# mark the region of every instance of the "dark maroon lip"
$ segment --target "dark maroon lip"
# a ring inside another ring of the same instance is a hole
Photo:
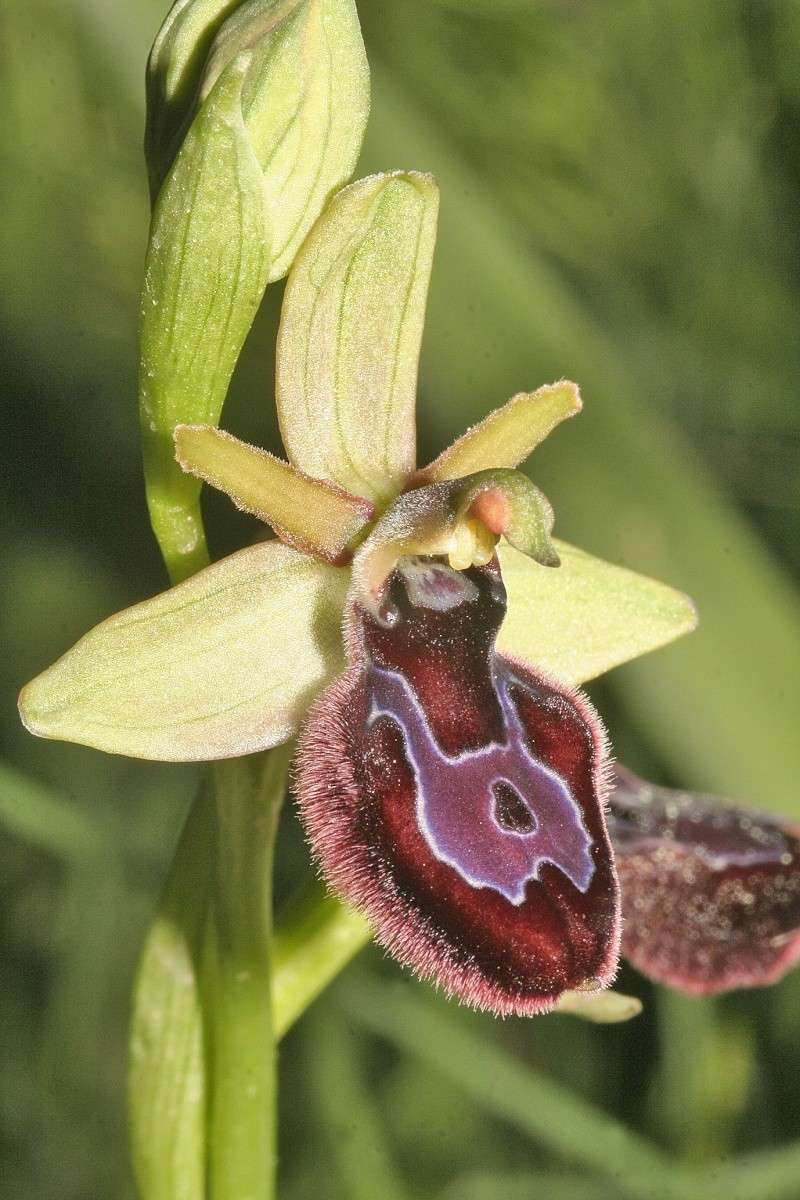
[[[379,937],[400,960],[473,1005],[501,1013],[532,1013],[549,1008],[562,992],[592,981],[609,982],[616,968],[619,933],[619,894],[603,813],[606,743],[600,722],[584,698],[495,653],[495,639],[505,612],[505,592],[497,563],[455,574],[437,562],[429,577],[417,559],[406,576],[402,562],[389,581],[385,601],[394,619],[353,612],[352,667],[318,700],[305,727],[298,763],[298,796],[312,848],[331,886],[368,915]]]

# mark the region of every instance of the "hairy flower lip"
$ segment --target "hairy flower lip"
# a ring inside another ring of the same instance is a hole
[[[526,690],[513,703],[527,705],[525,721],[539,721],[534,739],[551,754],[567,754],[560,767],[580,794],[581,811],[590,823],[593,863],[585,897],[551,859],[543,859],[528,879],[523,900],[513,903],[494,886],[466,884],[439,853],[434,854],[402,814],[411,812],[406,768],[399,767],[404,751],[390,748],[380,723],[370,735],[368,694],[378,661],[364,638],[410,650],[416,689],[434,671],[435,687],[416,692],[421,709],[410,710],[444,722],[436,736],[450,756],[466,737],[469,746],[489,719],[488,711],[468,698],[486,688],[489,662],[466,648],[458,634],[449,651],[447,630],[470,629],[483,611],[468,591],[456,605],[424,602],[397,591],[400,568],[392,572],[391,595],[406,615],[388,624],[376,619],[351,591],[347,619],[350,667],[315,701],[301,734],[296,769],[297,793],[314,854],[332,888],[367,914],[382,941],[401,961],[470,1005],[500,1014],[530,1015],[551,1010],[565,991],[608,986],[616,973],[619,945],[616,874],[602,815],[607,784],[607,741],[598,717],[583,696],[504,656],[492,655],[501,679]],[[472,590],[478,584],[493,613],[505,594],[496,563],[459,573]],[[419,632],[407,643],[406,622],[422,620]],[[535,838],[550,836],[537,825],[525,835]],[[458,718],[449,715],[450,696],[457,698]],[[565,856],[569,840],[564,830],[557,837]],[[502,616],[494,615],[486,629],[495,633]],[[433,795],[450,795],[441,778]],[[419,745],[406,762],[421,764]],[[446,770],[463,771],[457,755]],[[522,955],[525,944],[534,958]]]

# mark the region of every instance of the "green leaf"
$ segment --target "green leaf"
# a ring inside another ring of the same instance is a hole
[[[276,745],[292,735],[318,690],[342,667],[341,616],[348,579],[347,572],[318,563],[274,541],[241,550],[174,588],[104,621],[22,691],[20,709],[25,726],[40,736],[78,742],[110,752],[145,758],[181,761],[232,757]]]
[[[334,485],[312,479],[264,450],[249,445],[222,431],[209,426],[179,425],[175,433],[176,457],[182,468],[229,495],[237,507],[254,515],[272,527],[283,542],[335,565],[349,561],[352,544],[371,519],[375,509],[369,502],[349,494]]]
[[[369,71],[354,0],[249,0],[227,19],[214,42],[204,74],[202,96],[206,94],[226,65],[241,51],[254,50],[242,98],[245,123],[263,172],[271,241],[270,280],[285,276],[297,251],[330,195],[352,176],[359,154],[369,111]]]
[[[148,60],[146,77],[147,113],[145,136],[145,151],[151,182],[151,192],[154,198],[174,157],[180,133],[193,109],[206,56],[217,31],[224,20],[244,0],[175,0],[156,37]]]
[[[501,543],[498,550],[508,597],[508,610],[497,641],[498,651],[540,669],[567,684],[576,685],[593,678],[618,665],[657,648],[695,628],[698,615],[690,599],[671,587],[594,557],[563,542],[554,541],[562,564],[555,570],[543,569],[511,546]]]
[[[620,1195],[665,1199],[697,1195],[671,1175],[671,1165],[657,1148],[619,1122],[507,1053],[489,1037],[485,1019],[465,1020],[461,1012],[406,985],[375,983],[363,977],[340,992],[344,993],[347,1012],[363,1026],[456,1083],[488,1113],[520,1129],[550,1151],[613,1179]]]
[[[436,227],[438,189],[430,176],[409,172],[375,176],[361,180],[338,193],[312,230],[299,253],[287,283],[277,350],[277,405],[284,444],[292,464],[314,477],[331,480],[350,491],[384,504],[398,492],[415,465],[415,399],[418,359]]]
[[[468,430],[419,473],[421,482],[440,482],[458,478],[486,469],[503,467],[512,468],[521,464],[561,421],[581,411],[582,403],[577,385],[567,380],[545,386],[532,393],[520,393]]]
[[[141,1200],[204,1200],[206,1171],[206,1093],[208,1081],[203,1022],[202,965],[208,908],[209,876],[213,870],[214,818],[211,788],[205,785],[190,812],[155,919],[150,926],[141,955],[134,988],[129,1071],[129,1106],[132,1161]]]
[[[260,165],[252,149],[241,113],[241,91],[250,60],[242,55],[227,68],[199,112],[157,199],[145,267],[141,327],[140,406],[148,502],[153,526],[174,579],[182,578],[207,562],[199,501],[200,481],[183,474],[174,460],[173,428],[181,420],[217,425],[235,363],[266,285],[269,265],[268,226]]]

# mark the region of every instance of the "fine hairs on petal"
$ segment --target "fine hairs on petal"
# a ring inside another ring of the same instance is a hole
[[[527,878],[522,895],[503,895],[505,865],[484,861],[482,870],[500,870],[500,882],[468,885],[440,847],[438,858],[425,843],[409,785],[409,745],[395,719],[375,713],[375,681],[396,685],[385,670],[376,675],[365,641],[363,615],[355,604],[347,621],[351,666],[314,704],[301,736],[296,771],[298,799],[314,857],[330,887],[370,918],[379,941],[405,965],[470,1006],[502,1015],[530,1015],[550,1010],[563,992],[586,985],[607,986],[613,979],[618,961],[619,927],[616,877],[603,826],[608,781],[607,742],[600,720],[584,697],[500,656],[475,660],[476,687],[484,687],[483,673],[493,664],[492,687],[503,688],[528,731],[535,727],[547,760],[558,759],[573,788],[580,779],[583,823],[577,822],[573,852],[561,828],[563,862],[552,851]],[[453,758],[457,746],[447,745],[447,795],[435,797],[438,814],[458,804],[456,771],[470,771],[470,752]],[[446,662],[433,662],[434,692],[446,703],[456,675],[449,676]],[[445,727],[481,745],[480,734],[469,730],[474,713],[465,709],[454,725],[443,708]],[[502,587],[496,567],[465,572],[484,589]],[[436,629],[447,630],[452,612],[463,622],[463,612],[455,609],[435,613]],[[544,765],[539,766],[545,788],[564,787]],[[582,879],[580,834],[593,855]],[[478,857],[486,856],[485,839],[498,836],[486,827]],[[424,678],[428,663],[421,663],[421,695],[429,696]],[[535,819],[538,797],[525,796]],[[582,889],[563,872],[573,872]],[[506,833],[513,852],[517,843]]]

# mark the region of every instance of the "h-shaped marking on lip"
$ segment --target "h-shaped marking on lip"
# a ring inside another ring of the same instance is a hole
[[[417,821],[434,856],[454,869],[474,888],[491,887],[516,906],[524,902],[528,882],[539,877],[539,871],[544,862],[556,866],[584,894],[596,872],[591,853],[592,842],[578,805],[565,781],[530,752],[518,713],[508,693],[511,677],[494,678],[494,686],[503,713],[506,738],[454,756],[445,754],[436,741],[418,697],[402,672],[370,665],[370,706],[368,728],[383,714],[396,722],[403,733],[406,753],[415,776]],[[515,789],[534,818],[534,829],[523,832],[507,830],[496,821],[494,786],[503,782]]]

